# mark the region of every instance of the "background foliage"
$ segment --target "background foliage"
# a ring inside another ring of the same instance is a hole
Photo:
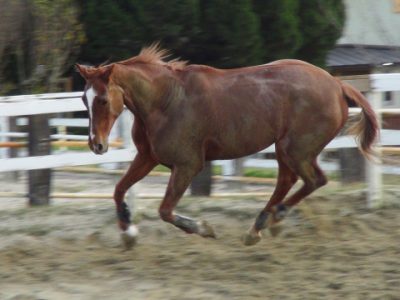
[[[282,58],[299,58],[323,66],[327,52],[333,47],[342,30],[345,16],[343,2],[338,0],[156,0],[149,1],[139,0],[62,0],[58,1],[44,0],[0,0],[0,90],[0,94],[54,91],[63,88],[61,78],[73,73],[72,64],[76,61],[93,64],[124,59],[137,54],[143,45],[147,45],[159,40],[162,46],[171,50],[175,57],[180,57],[193,63],[209,64],[218,67],[228,68],[263,63]]]
[[[59,88],[60,79],[70,67],[77,57],[80,47],[84,40],[83,27],[79,20],[79,8],[74,0],[61,0],[57,1],[47,0],[16,0],[12,1],[0,0],[0,51],[0,93],[6,94],[11,93],[34,93],[54,91]]]
[[[340,35],[344,24],[344,6],[342,1],[334,0],[170,0],[154,0],[150,1],[136,0],[115,1],[109,0],[87,0],[81,3],[81,21],[84,25],[87,40],[82,49],[81,60],[98,64],[108,59],[115,60],[126,58],[136,54],[142,46],[160,40],[163,46],[170,49],[174,54],[195,63],[208,64],[219,67],[234,67],[260,63],[282,58],[300,58],[323,66],[326,53],[332,48]]]

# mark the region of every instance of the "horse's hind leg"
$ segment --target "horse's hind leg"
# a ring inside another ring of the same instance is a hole
[[[205,221],[198,222],[190,218],[173,213],[174,209],[195,175],[201,170],[201,165],[199,161],[199,165],[177,165],[173,167],[172,172],[165,196],[159,208],[160,217],[164,221],[172,224],[184,231],[188,233],[195,233],[205,237],[215,237],[215,234],[211,226],[209,226]]]
[[[267,227],[268,219],[272,217],[270,215],[281,208],[279,205],[292,187],[296,182],[298,177],[291,169],[288,165],[285,158],[285,154],[279,149],[277,144],[277,158],[279,166],[279,172],[278,177],[277,184],[273,193],[265,208],[261,211],[252,227],[249,231],[244,237],[243,241],[245,245],[252,245],[258,242],[261,238],[261,230]]]
[[[131,248],[135,244],[138,232],[137,233],[137,228],[133,225],[131,225],[130,212],[128,207],[124,200],[124,196],[130,187],[149,173],[157,164],[152,158],[145,154],[138,153],[127,171],[117,184],[115,188],[114,195],[114,199],[116,206],[117,213],[119,226],[122,231],[121,237],[126,248]]]
[[[284,203],[285,206],[289,208],[295,205],[300,202],[303,198],[307,196],[320,187],[327,183],[327,178],[319,167],[315,158],[311,162],[305,161],[299,164],[297,172],[300,176],[304,182],[303,186],[295,193],[287,199]]]
[[[290,208],[299,203],[303,199],[317,189],[327,183],[327,179],[317,163],[316,158],[310,160],[298,161],[295,165],[296,173],[300,176],[304,183],[302,187],[292,195],[286,199],[283,203],[273,209],[273,213],[268,225],[269,229],[272,230],[272,225],[281,221],[286,215]]]

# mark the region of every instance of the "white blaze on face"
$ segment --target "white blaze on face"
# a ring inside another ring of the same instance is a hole
[[[97,95],[96,91],[94,89],[92,85],[86,92],[86,96],[88,107],[88,111],[90,122],[93,122],[93,106],[94,100]],[[91,127],[90,133],[90,137],[92,140],[94,139],[93,126],[91,123],[90,126],[91,124],[90,129]]]

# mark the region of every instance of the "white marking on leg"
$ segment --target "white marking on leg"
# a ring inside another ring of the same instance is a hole
[[[216,235],[212,227],[205,221],[198,221],[200,222],[196,222],[198,228],[198,232],[197,232],[200,236],[207,237],[216,238]]]
[[[133,238],[138,236],[139,232],[138,227],[134,225],[130,225],[127,230],[126,229],[124,233],[128,236],[131,237],[133,237]]]
[[[124,246],[126,249],[126,250],[130,249],[136,244],[138,235],[139,233],[138,228],[134,225],[130,225],[127,230],[123,231],[121,234],[122,241]]]
[[[253,245],[257,243],[261,240],[261,232],[256,230],[253,225],[253,227],[244,235],[243,239],[243,243],[248,246]]]

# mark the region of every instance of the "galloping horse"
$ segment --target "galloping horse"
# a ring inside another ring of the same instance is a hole
[[[317,163],[317,156],[322,150],[340,131],[348,118],[348,105],[358,105],[362,110],[360,119],[353,127],[353,133],[358,136],[361,152],[368,156],[378,132],[376,116],[367,101],[359,91],[335,78],[320,68],[299,60],[281,60],[258,66],[222,70],[203,65],[194,65],[178,60],[166,61],[168,52],[153,46],[142,49],[139,55],[126,60],[98,67],[76,65],[77,69],[87,82],[82,99],[88,110],[90,123],[89,132],[89,147],[95,154],[104,154],[108,148],[108,136],[113,125],[125,105],[135,116],[131,135],[137,148],[137,154],[126,173],[116,186],[114,196],[119,223],[125,245],[130,248],[135,240],[138,231],[130,222],[130,213],[123,196],[131,186],[144,177],[158,164],[169,167],[172,172],[166,192],[159,209],[161,219],[172,224],[188,233],[195,233],[205,237],[215,237],[212,227],[205,222],[174,214],[173,210],[195,175],[203,168],[205,161],[237,158],[255,153],[275,143],[279,171],[276,188],[267,204],[257,217],[254,224],[244,238],[245,245],[253,245],[261,239],[261,230],[283,219],[291,207],[318,188],[326,184],[327,180]],[[304,185],[284,201],[289,191],[299,178],[303,179]]]

